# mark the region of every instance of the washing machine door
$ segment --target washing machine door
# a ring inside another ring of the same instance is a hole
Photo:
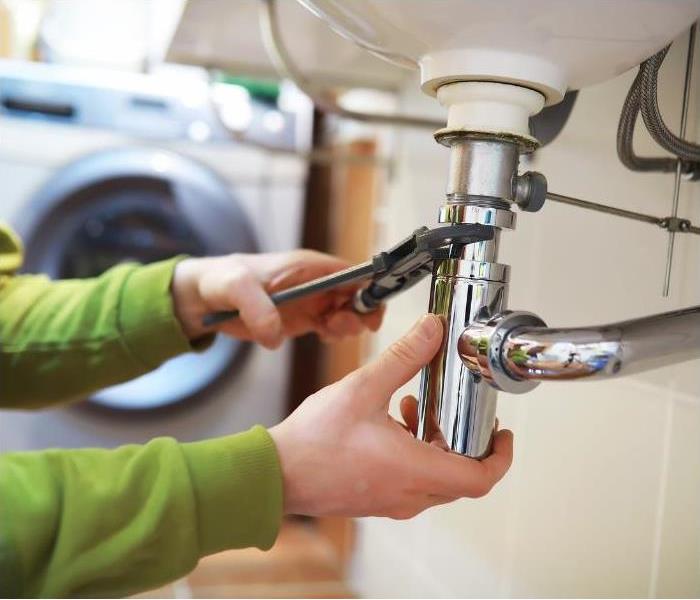
[[[71,163],[56,173],[27,205],[15,224],[26,245],[24,272],[45,273],[55,279],[95,277],[118,263],[129,261],[148,263],[183,254],[199,256],[258,251],[249,220],[227,184],[208,167],[181,155],[149,148],[125,148],[98,152]],[[92,402],[115,409],[139,410],[160,408],[195,397],[230,369],[244,348],[245,343],[218,335],[213,345],[203,353],[189,353],[170,360],[154,371],[131,381],[99,391],[90,398]]]

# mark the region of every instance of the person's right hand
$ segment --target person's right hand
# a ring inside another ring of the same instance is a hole
[[[287,338],[315,332],[325,340],[331,341],[349,335],[356,335],[367,329],[376,331],[382,322],[383,308],[367,314],[358,314],[348,306],[360,284],[350,284],[316,293],[275,307],[269,294],[345,269],[351,265],[340,258],[309,250],[299,250],[287,252],[255,254],[234,254],[216,257],[186,258],[178,263],[173,274],[171,289],[175,314],[188,338],[193,339],[218,331],[236,338],[255,341],[268,348],[276,348]],[[240,318],[223,322],[211,328],[203,326],[202,318],[210,312],[233,309],[240,310]]]
[[[391,394],[412,378],[437,353],[442,337],[442,322],[435,315],[425,315],[405,336],[395,343],[376,360],[311,396],[286,420],[270,430],[278,450],[283,476],[285,513],[306,515],[385,516],[402,519],[411,517],[434,505],[450,502],[461,497],[479,497],[485,495],[506,473],[512,461],[512,432],[505,430],[496,432],[492,455],[478,462],[444,450],[436,443],[428,443],[415,439],[409,430],[415,428],[416,405],[414,397],[403,398],[401,408],[407,427],[400,424],[387,414]]]

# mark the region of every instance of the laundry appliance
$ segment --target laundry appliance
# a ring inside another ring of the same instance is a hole
[[[25,271],[61,278],[94,276],[122,261],[150,262],[179,254],[214,255],[236,252],[283,251],[299,247],[307,165],[302,156],[310,137],[310,105],[299,98],[280,109],[273,94],[260,98],[239,85],[211,84],[195,70],[147,75],[0,61],[0,177],[4,183],[0,217],[18,231],[26,244]],[[290,364],[290,345],[271,351],[219,335],[209,350],[175,358],[152,373],[95,394],[88,401],[45,411],[0,411],[0,449],[4,451],[51,447],[112,446],[168,435],[184,441],[229,434],[259,423],[270,426],[285,415]]]

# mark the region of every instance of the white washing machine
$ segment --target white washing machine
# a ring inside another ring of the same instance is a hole
[[[299,247],[307,164],[292,151],[304,149],[310,137],[309,108],[301,104],[295,112],[280,111],[272,100],[259,101],[237,89],[236,104],[227,108],[242,131],[242,141],[233,142],[207,100],[209,87],[204,81],[87,71],[0,61],[0,218],[14,226],[27,242],[27,272],[44,272],[53,277],[91,276],[124,259],[149,261],[184,252],[203,255],[239,251],[282,251]],[[181,356],[149,376],[98,393],[86,402],[42,411],[0,411],[0,451],[57,447],[112,446],[146,441],[162,434],[186,441],[235,433],[258,423],[269,426],[285,417],[290,367],[289,343],[274,352],[221,337],[206,354]],[[262,150],[250,143],[258,141],[274,149]]]

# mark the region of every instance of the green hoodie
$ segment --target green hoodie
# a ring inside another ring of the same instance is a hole
[[[202,556],[227,549],[254,546],[267,550],[274,543],[282,516],[282,479],[275,445],[264,427],[255,427],[245,433],[193,443],[180,443],[170,438],[156,438],[144,446],[131,445],[112,450],[93,449],[63,450],[0,454],[0,597],[126,596],[161,585],[188,573]],[[176,259],[146,266],[120,265],[95,279],[52,282],[43,276],[13,275],[21,264],[21,244],[8,228],[0,224],[0,408],[22,409],[46,407],[82,398],[92,391],[149,372],[171,357],[192,349],[174,315],[169,288]]]

